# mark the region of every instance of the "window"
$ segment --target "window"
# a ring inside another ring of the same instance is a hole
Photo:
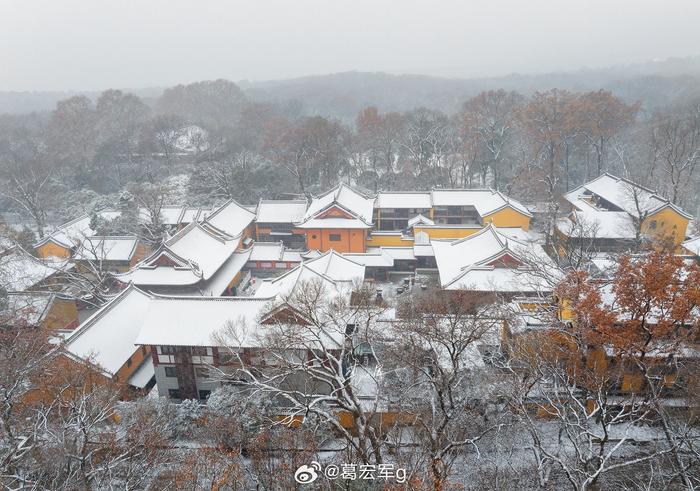
[[[176,352],[176,347],[174,346],[161,346],[161,348],[160,349],[162,354],[175,354]]]
[[[232,364],[238,362],[238,353],[234,353],[228,349],[224,350],[219,350],[219,364]]]
[[[206,347],[196,346],[191,348],[191,354],[197,356],[205,356],[209,353]]]
[[[166,366],[165,369],[165,376],[168,377],[177,377],[176,368],[172,366]]]
[[[341,241],[341,235],[339,234],[329,234],[329,240],[332,241]]]
[[[207,378],[209,375],[209,370],[206,368],[202,367],[198,367],[195,369],[196,377],[199,378]]]
[[[168,391],[169,397],[170,397],[174,399],[180,399],[180,393],[179,389],[168,389]]]
[[[127,367],[131,367],[132,366],[132,362],[131,358],[129,358],[126,363]]]
[[[211,392],[210,390],[200,390],[198,391],[199,395],[199,399],[204,400],[206,400],[209,396]]]

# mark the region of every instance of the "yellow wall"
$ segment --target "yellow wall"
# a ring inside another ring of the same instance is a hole
[[[432,239],[441,239],[462,238],[473,234],[482,229],[477,227],[467,228],[457,228],[453,227],[449,228],[432,227],[414,226],[414,235],[420,232],[424,232]]]
[[[671,208],[667,208],[647,217],[642,226],[642,229],[645,234],[662,240],[671,238],[674,244],[678,245],[685,240],[686,231],[688,224],[688,220]],[[652,221],[656,221],[656,229],[651,229],[650,225]]]
[[[530,218],[514,209],[509,207],[506,207],[494,213],[483,217],[483,225],[486,225],[491,222],[498,227],[519,227],[526,231],[529,229]]]
[[[69,258],[71,255],[71,251],[53,242],[48,242],[36,248],[35,249],[38,257],[43,258],[52,257],[65,258]]]
[[[79,322],[76,301],[66,299],[56,298],[53,302],[50,310],[48,314],[45,318],[42,327],[50,330],[63,329],[71,329],[77,327]]]
[[[373,234],[367,238],[366,243],[367,247],[378,247],[382,246],[401,247],[412,247],[414,243],[413,238],[403,238],[401,233],[387,235],[383,234]]]

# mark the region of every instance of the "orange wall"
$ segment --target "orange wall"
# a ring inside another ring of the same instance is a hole
[[[35,249],[37,256],[43,258],[52,257],[65,258],[69,258],[71,254],[71,251],[52,242],[48,242]]]
[[[305,231],[307,247],[309,249],[317,249],[323,252],[333,249],[338,252],[365,252],[365,245],[366,231],[362,229],[310,229]],[[333,234],[340,235],[340,241],[331,241],[329,237]]]
[[[131,259],[130,263],[130,267],[134,266],[146,256],[150,252],[147,246],[139,241],[138,240],[134,254]]]
[[[144,346],[134,346],[134,352],[128,359],[132,361],[130,367],[127,360],[115,374],[115,380],[126,383],[131,375],[139,368],[147,354],[149,353],[149,349]]]

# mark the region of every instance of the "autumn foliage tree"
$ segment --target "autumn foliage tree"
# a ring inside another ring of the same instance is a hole
[[[620,259],[615,275],[610,281],[593,280],[584,272],[572,272],[559,286],[557,293],[573,314],[573,333],[579,347],[588,351],[605,350],[606,360],[586,360],[588,367],[595,365],[597,375],[609,376],[616,371],[621,391],[634,394],[659,423],[667,444],[666,451],[672,456],[674,477],[690,489],[697,478],[697,452],[688,433],[695,421],[677,417],[679,411],[672,411],[666,401],[671,397],[691,407],[697,380],[698,368],[697,344],[700,334],[700,267],[695,263],[687,264],[684,259],[660,248],[642,256],[625,256]]]

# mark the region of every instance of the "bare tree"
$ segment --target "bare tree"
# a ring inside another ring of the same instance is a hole
[[[399,414],[403,414],[413,429],[417,451],[423,454],[435,490],[441,490],[448,486],[454,462],[469,448],[479,451],[479,441],[504,425],[506,414],[499,411],[493,402],[498,380],[494,373],[487,370],[484,361],[497,343],[498,334],[504,321],[504,311],[495,303],[492,295],[471,296],[463,292],[449,292],[455,295],[447,295],[443,292],[431,292],[413,298],[400,308],[406,315],[398,319],[387,335],[391,340],[380,354],[387,376],[392,382],[393,401]]]
[[[286,415],[288,423],[299,417],[317,422],[339,435],[348,446],[348,451],[361,462],[368,464],[381,464],[384,458],[384,434],[378,414],[384,410],[385,400],[382,394],[381,367],[368,367],[361,364],[360,350],[374,351],[377,323],[386,307],[375,303],[375,295],[366,288],[355,292],[352,297],[330,290],[327,284],[312,281],[303,283],[274,307],[273,314],[263,326],[258,360],[245,360],[242,355],[243,340],[258,328],[234,322],[220,335],[218,343],[227,347],[232,355],[236,357],[240,368],[232,375],[220,374],[263,394],[276,401],[278,411]]]

